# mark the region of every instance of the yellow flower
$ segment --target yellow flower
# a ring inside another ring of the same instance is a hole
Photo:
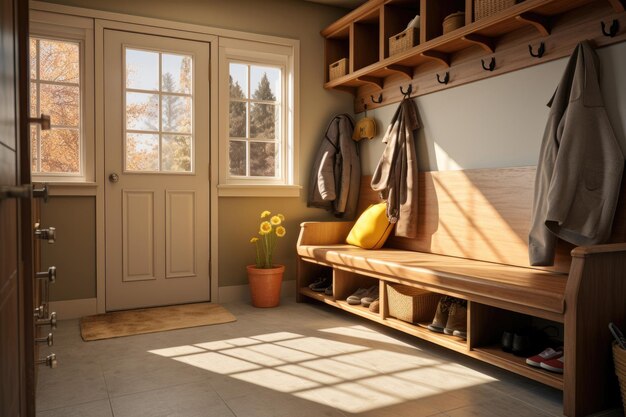
[[[285,236],[286,232],[286,229],[282,226],[278,226],[276,229],[276,234],[278,237],[282,237]]]
[[[281,221],[284,221],[285,219],[285,217],[281,214],[280,213],[278,214],[277,215]]]
[[[262,212],[260,218],[264,218],[270,215],[271,214],[270,211],[265,210],[265,211]]]
[[[281,220],[280,217],[276,216],[272,216],[270,220],[271,224],[275,226],[276,226],[281,224]]]
[[[253,237],[250,239],[250,243],[256,243],[259,239],[257,237]]]
[[[260,233],[262,234],[266,234],[272,231],[272,227],[270,223],[271,222],[265,221],[261,223],[260,228]]]

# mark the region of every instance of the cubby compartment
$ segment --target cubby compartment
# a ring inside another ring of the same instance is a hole
[[[349,25],[342,28],[326,38],[325,41],[325,80],[326,82],[330,81],[329,70],[330,65],[337,62],[342,59],[346,59],[348,64],[345,72],[349,74],[351,65],[349,56],[350,46],[350,27]]]
[[[446,17],[457,12],[465,12],[466,8],[466,0],[450,0],[446,1],[434,0],[423,0],[422,10],[422,14],[425,18],[422,22],[424,38],[425,42],[443,35],[443,22]],[[467,25],[468,20],[466,15],[464,22]]]
[[[315,282],[321,277],[325,277],[332,280],[333,270],[331,267],[313,263],[301,263],[299,266],[299,274],[300,276],[298,292],[314,298],[323,298],[325,292],[317,292],[310,289],[309,285]]]
[[[381,21],[382,23],[382,35],[381,44],[383,53],[381,59],[390,57],[389,48],[389,38],[393,36],[397,35],[405,30],[408,24],[414,17],[420,13],[420,0],[394,0],[383,5]],[[422,43],[421,36],[418,36],[417,43]]]
[[[547,347],[556,347],[563,344],[563,324],[473,302],[469,305],[469,314],[470,320],[468,332],[468,338],[472,356],[487,360],[493,364],[539,381],[556,388],[563,389],[563,375],[531,366],[526,363],[526,358],[539,353]],[[520,346],[528,345],[527,341],[535,345],[530,347],[524,352],[511,353],[514,335],[519,337]]]
[[[380,35],[380,9],[376,8],[364,16],[353,23],[351,42],[351,57],[352,71],[356,71],[362,68],[366,67],[379,61],[380,57],[379,49],[380,43],[379,37]]]

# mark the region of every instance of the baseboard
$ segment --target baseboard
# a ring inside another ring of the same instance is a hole
[[[92,298],[88,299],[81,299],[58,301],[50,301],[49,311],[57,313],[57,319],[62,320],[79,318],[85,316],[97,314],[97,298]]]
[[[239,285],[237,286],[233,286],[219,287],[218,298],[218,303],[239,302],[250,302],[250,291],[248,285]],[[295,294],[295,280],[290,280],[288,281],[283,281],[281,291],[281,298],[294,298]]]

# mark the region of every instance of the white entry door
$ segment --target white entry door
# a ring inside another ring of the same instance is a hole
[[[209,250],[209,43],[110,30],[104,30],[104,76],[106,208],[106,311],[205,301],[210,300]]]

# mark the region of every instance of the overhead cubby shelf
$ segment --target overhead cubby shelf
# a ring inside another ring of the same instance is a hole
[[[321,31],[326,43],[326,89],[336,89],[352,93],[355,97],[355,112],[361,112],[365,103],[370,109],[402,100],[399,86],[413,85],[413,96],[421,95],[534,65],[569,55],[577,43],[583,40],[590,40],[598,47],[604,46],[626,40],[626,25],[625,0],[526,0],[490,16],[474,21],[474,0],[469,0],[371,0]],[[421,23],[417,45],[390,56],[388,38],[403,31],[409,21],[419,12]],[[465,13],[465,25],[443,35],[442,23],[445,16],[458,11]],[[329,80],[328,65],[342,58],[347,58],[349,63],[345,75]],[[382,93],[382,103],[375,103],[370,100],[371,95],[378,97]]]

